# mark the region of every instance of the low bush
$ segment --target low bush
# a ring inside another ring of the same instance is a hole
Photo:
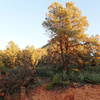
[[[100,74],[96,73],[91,72],[93,73],[85,72],[84,75],[84,82],[92,84],[100,84]]]
[[[76,82],[74,83],[86,84],[100,84],[100,71],[99,73],[100,67],[96,68],[97,67],[88,67],[81,70],[77,69],[70,69],[68,72],[67,70],[59,71],[54,74],[53,75],[50,82],[47,87],[47,89],[52,89],[57,86],[58,86],[62,87],[72,85],[70,84]]]
[[[41,77],[45,77],[52,78],[58,71],[58,66],[54,65],[41,65],[36,68],[36,72],[37,76]]]
[[[17,92],[18,94],[19,92],[21,87],[25,87],[26,91],[31,88],[35,88],[34,87],[37,83],[35,79],[35,74],[33,70],[23,67],[17,67],[17,68],[10,70],[6,76],[2,79],[0,79],[0,91],[1,89],[3,93],[8,94],[12,94]]]
[[[5,73],[9,72],[10,69],[8,68],[9,67],[4,66],[0,67],[0,71]]]
[[[63,80],[63,77],[61,73],[59,75],[58,73],[54,75],[52,81],[48,84],[46,88],[49,90],[54,88],[57,87],[65,87],[69,85],[70,83],[70,81],[68,80],[64,81],[66,80]]]
[[[84,72],[85,71],[96,73],[99,73],[100,75],[100,66],[88,66],[84,68]]]

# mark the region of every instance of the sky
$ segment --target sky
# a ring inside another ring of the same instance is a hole
[[[45,18],[45,16],[48,10],[48,6],[54,2],[57,1],[63,4],[63,5],[70,0],[4,0],[0,0],[0,49],[4,49],[9,41],[14,41],[20,48],[24,48],[28,45],[33,45],[37,48],[39,48],[46,44],[48,42],[49,38],[49,37],[42,25],[41,25]],[[84,16],[87,16],[89,23],[90,24],[88,29],[87,32],[88,34],[93,35],[100,34],[100,14],[100,0],[71,0],[71,1],[75,3],[76,6],[80,8]]]

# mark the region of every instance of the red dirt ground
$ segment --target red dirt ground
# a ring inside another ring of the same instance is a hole
[[[86,85],[84,86],[83,86],[79,88],[73,88],[75,87],[71,88],[62,89],[56,90],[58,89],[54,90],[46,90],[44,86],[40,87],[35,88],[37,89],[32,90],[31,94],[30,92],[27,98],[26,94],[25,96],[24,94],[20,99],[14,97],[13,99],[11,96],[8,98],[5,99],[8,100],[100,100],[100,85]]]
[[[59,90],[49,91],[43,88],[44,87],[39,87],[35,90],[33,91],[35,92],[32,92],[33,97],[32,95],[33,100],[100,100],[100,85],[93,85],[95,86],[91,85],[87,85],[79,88],[71,88],[67,89],[69,88]]]

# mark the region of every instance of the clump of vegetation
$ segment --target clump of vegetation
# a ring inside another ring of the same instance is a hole
[[[16,68],[11,70],[5,75],[6,76],[1,79],[0,80],[0,89],[3,93],[8,94],[19,93],[21,88],[21,87],[25,87],[26,91],[27,90],[34,87],[36,83],[35,74],[33,70],[23,67],[18,67]]]
[[[49,89],[47,90],[54,89],[56,87],[63,87],[63,88],[70,85],[70,81],[66,78],[68,78],[67,74],[66,77],[64,74],[64,77],[62,73],[58,74],[60,73],[56,73],[53,77],[51,81],[47,86],[46,88]],[[65,79],[64,80],[64,78],[65,78]]]
[[[54,74],[50,81],[51,82],[47,85],[47,89],[54,89],[56,87],[65,87],[70,86],[75,83],[79,83],[77,85],[81,86],[82,83],[82,85],[87,84],[100,84],[100,74],[99,70],[98,72],[94,70],[98,70],[96,69],[100,70],[100,65],[97,69],[97,67],[91,68],[93,67],[87,67],[86,69],[82,70],[74,69],[70,69],[69,72],[65,71],[65,70],[61,72]],[[89,70],[86,70],[87,69]]]
[[[40,62],[44,55],[46,55],[46,50],[44,49],[35,49],[34,46],[28,46],[24,49],[21,50],[13,41],[10,41],[8,44],[6,49],[4,50],[0,50],[0,67],[5,66],[11,69],[15,68],[19,66],[24,67],[24,66],[29,67],[33,69],[35,69],[35,68]]]

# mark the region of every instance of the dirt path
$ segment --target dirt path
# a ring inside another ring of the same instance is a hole
[[[100,85],[96,85],[94,86],[88,85],[90,86],[84,86],[80,88],[72,88],[60,90],[50,91],[48,91],[42,87],[38,87],[38,88],[33,91],[35,92],[32,92],[32,96],[33,100],[100,100]]]
[[[85,85],[87,86],[83,86],[79,88],[70,88],[62,89],[56,90],[58,89],[54,90],[47,90],[43,87],[45,86],[39,87],[38,87],[30,92],[29,95],[24,94],[20,97],[22,98],[16,98],[14,95],[13,97],[11,96],[6,97],[6,100],[100,100],[100,85]]]

